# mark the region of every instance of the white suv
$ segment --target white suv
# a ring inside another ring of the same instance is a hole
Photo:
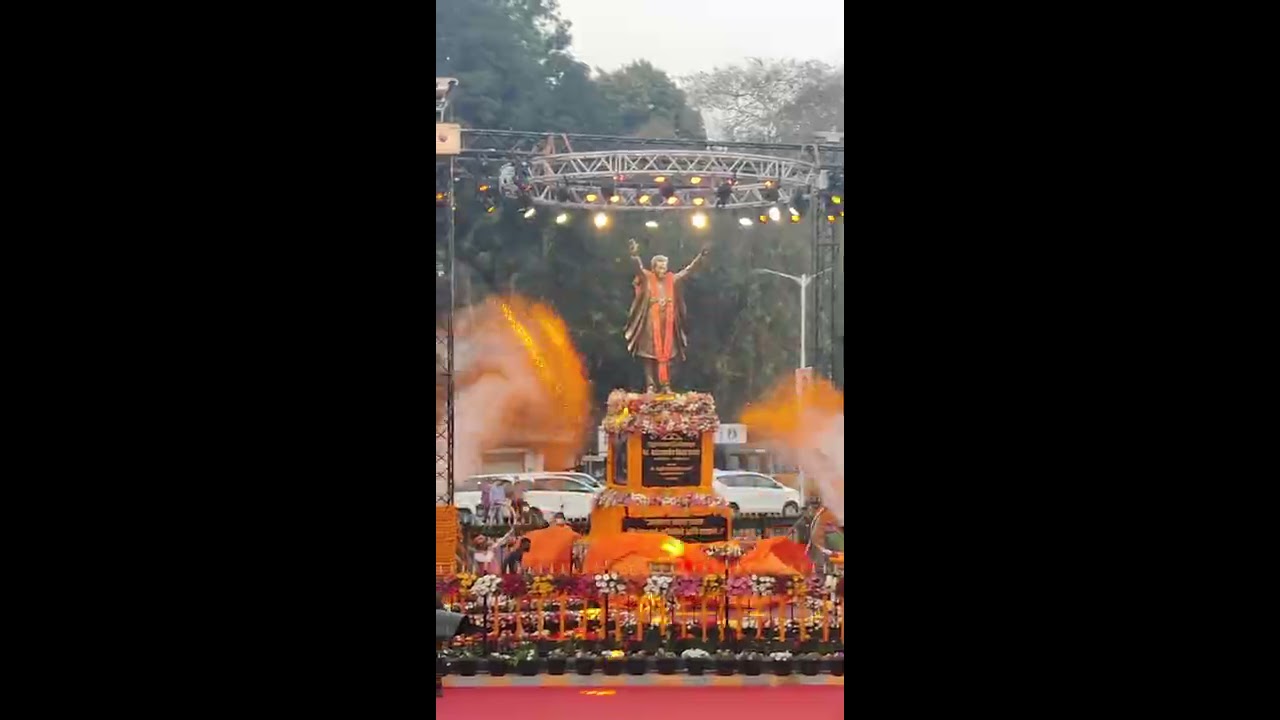
[[[730,503],[733,512],[754,513],[781,514],[785,516],[798,516],[800,512],[800,495],[797,490],[786,487],[767,475],[749,472],[714,470],[713,487],[716,494]]]
[[[598,489],[576,478],[558,473],[541,473],[502,474],[474,476],[460,483],[455,490],[454,504],[458,507],[461,521],[470,524],[476,516],[481,499],[480,486],[482,481],[503,483],[506,498],[510,499],[513,485],[519,487],[532,512],[549,522],[556,513],[563,513],[568,520],[587,519],[593,510]]]

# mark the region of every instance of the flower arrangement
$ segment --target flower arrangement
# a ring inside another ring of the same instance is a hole
[[[616,572],[612,573],[599,574],[594,576],[595,587],[601,595],[615,595],[622,594],[625,590],[626,585]]]
[[[722,576],[715,574],[709,574],[702,577],[702,594],[707,595],[714,595],[719,594],[724,584],[724,580]]]
[[[643,591],[644,595],[651,598],[663,598],[671,594],[671,588],[673,581],[673,577],[666,575],[651,575],[647,580],[644,586]]]
[[[476,579],[476,575],[471,573],[463,572],[457,575],[458,586],[461,591],[465,593],[469,591]]]
[[[698,578],[690,576],[679,576],[675,578],[672,589],[672,593],[677,597],[686,598],[695,597],[701,594],[703,584]]]
[[[827,574],[824,580],[823,592],[828,595],[832,595],[836,592],[840,578],[838,576]]]
[[[824,595],[825,577],[817,575],[812,575],[807,578],[807,595],[814,597]]]
[[[593,598],[597,596],[598,584],[597,579],[599,576],[594,577],[589,575],[581,575],[579,576],[572,576],[573,580],[570,591],[573,595],[583,598]]]
[[[794,575],[788,578],[787,589],[787,594],[794,598],[805,597],[808,593],[808,583],[805,577],[798,575]]]
[[[502,576],[500,587],[503,595],[511,597],[520,597],[527,593],[528,587],[523,575],[519,574],[507,574]]]
[[[681,653],[681,657],[686,659],[693,658],[705,659],[710,657],[710,653],[704,649],[700,648],[688,648]]]
[[[790,661],[793,657],[790,652],[782,651],[778,652],[774,652],[769,655],[770,659],[776,661]]]
[[[615,389],[608,398],[606,416],[603,423],[604,430],[609,433],[642,433],[653,436],[662,435],[672,432],[694,435],[715,430],[720,424],[711,394],[694,392],[654,395],[634,393]]]
[[[485,575],[473,581],[470,587],[470,591],[472,595],[483,598],[488,596],[495,595],[501,582],[501,578],[496,575]]]
[[[758,596],[769,596],[774,594],[774,589],[776,580],[773,576],[761,575],[754,575],[750,575],[751,593]]]
[[[753,590],[753,583],[750,577],[742,576],[734,576],[728,582],[726,588],[728,595],[735,597],[740,597],[752,594]]]
[[[534,577],[530,590],[534,596],[544,598],[554,594],[555,590],[555,578],[550,575],[539,575]]]

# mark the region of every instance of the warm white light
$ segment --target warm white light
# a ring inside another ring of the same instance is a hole
[[[747,218],[739,218],[739,224],[744,227],[750,227],[753,223],[751,219]]]
[[[691,222],[694,228],[701,229],[705,228],[707,225],[707,216],[701,212],[697,212],[692,215]]]
[[[523,217],[527,219],[534,217],[536,214],[536,208],[532,207],[525,211]]]
[[[560,213],[555,219],[556,224],[564,224],[568,222],[569,218],[568,213]]]
[[[608,225],[609,219],[605,213],[601,212],[595,215],[593,222],[597,228],[603,228]]]
[[[768,208],[768,215],[770,219],[776,222],[781,220],[781,213],[779,208],[775,206]]]
[[[650,220],[645,223],[645,227],[652,228],[656,228],[658,227],[658,223],[656,221]]]

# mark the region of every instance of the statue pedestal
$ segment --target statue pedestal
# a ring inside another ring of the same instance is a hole
[[[714,464],[714,435],[719,423],[711,396],[703,393],[648,395],[615,391],[610,397],[604,427],[609,439],[606,473],[607,489],[598,497],[591,523],[592,539],[627,532],[661,532],[686,542],[721,542],[730,538],[732,517],[727,503],[715,495],[712,483]]]

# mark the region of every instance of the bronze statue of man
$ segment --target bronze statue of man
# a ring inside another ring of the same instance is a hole
[[[671,392],[670,365],[676,359],[685,360],[687,344],[685,311],[680,282],[709,250],[704,247],[684,269],[674,273],[667,272],[668,258],[659,254],[651,259],[651,269],[646,271],[638,255],[638,245],[633,238],[629,242],[630,255],[635,264],[635,276],[633,282],[635,297],[629,311],[625,334],[628,351],[635,357],[640,358],[644,368],[647,392],[652,393],[659,384],[663,392]]]

